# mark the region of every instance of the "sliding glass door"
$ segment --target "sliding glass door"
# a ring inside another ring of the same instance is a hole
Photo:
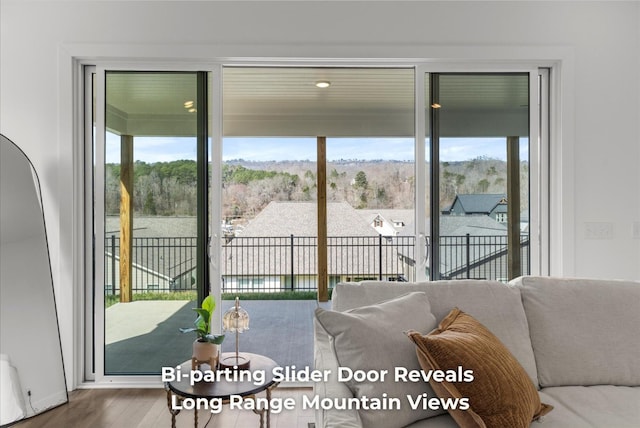
[[[95,78],[96,120],[95,157],[87,163],[95,176],[87,212],[94,225],[94,239],[86,242],[94,257],[88,266],[95,296],[88,305],[94,318],[91,359],[98,381],[159,373],[162,366],[179,364],[189,358],[192,336],[179,334],[178,328],[193,324],[193,310],[210,291],[219,301],[212,325],[219,333],[221,315],[237,295],[252,318],[252,328],[241,336],[241,350],[265,354],[281,348],[273,357],[280,365],[312,365],[312,313],[316,305],[330,299],[333,286],[340,281],[419,281],[429,279],[491,279],[505,281],[518,275],[544,273],[544,247],[545,145],[539,136],[539,83],[537,70],[514,70],[491,73],[466,71],[440,73],[437,64],[366,66],[266,66],[217,64],[210,72],[126,71],[98,68]],[[225,351],[235,348],[233,336],[223,344]]]
[[[96,190],[96,196],[103,200],[103,217],[96,228],[96,238],[99,247],[104,249],[102,262],[103,280],[95,279],[104,285],[97,292],[104,332],[101,355],[105,376],[159,374],[163,366],[173,366],[190,357],[189,350],[194,337],[180,334],[178,328],[191,326],[195,317],[192,310],[209,290],[207,253],[208,237],[208,204],[207,73],[193,72],[142,72],[105,70],[104,75],[104,127],[97,152],[101,162],[97,167],[103,186]]]
[[[430,126],[427,140],[429,145],[430,191],[430,278],[435,279],[492,279],[505,281],[530,272],[530,178],[531,92],[531,77],[529,73],[431,73],[425,80]]]

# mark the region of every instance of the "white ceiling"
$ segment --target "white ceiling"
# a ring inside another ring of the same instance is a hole
[[[223,134],[230,136],[414,136],[414,69],[366,68],[332,68],[233,67],[223,69]],[[189,113],[184,103],[196,99],[196,78],[194,73],[119,73],[109,73],[107,80],[107,123],[112,132],[136,135],[195,135],[195,113]],[[443,75],[440,79],[442,135],[479,136],[526,135],[528,119],[528,85],[526,76],[517,78],[511,75]],[[330,88],[322,89],[314,86],[319,79],[331,82]]]

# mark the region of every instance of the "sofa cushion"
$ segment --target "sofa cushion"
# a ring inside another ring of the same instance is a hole
[[[539,392],[541,399],[545,402],[554,405],[554,411],[541,418],[541,424],[534,424],[542,428],[574,428],[578,427],[591,428],[635,428],[640,427],[640,387],[630,387],[606,385],[599,386],[570,386],[545,388]]]
[[[542,277],[521,277],[511,282],[521,289],[524,307],[529,323],[531,339],[535,353],[540,385],[544,387],[572,385],[611,385],[640,386],[640,335],[636,332],[640,322],[640,283],[636,282],[604,280],[566,279]]]
[[[459,426],[449,414],[445,414],[434,417],[417,421],[410,425],[404,428],[459,428]]]
[[[415,291],[425,292],[430,302],[431,311],[438,321],[442,320],[453,308],[457,307],[475,318],[489,329],[509,350],[524,368],[536,387],[538,383],[538,376],[529,334],[529,328],[522,303],[519,289],[496,281],[480,280],[458,280],[454,281],[439,281],[415,283],[381,282],[366,281],[361,283],[340,283],[335,286],[332,297],[332,308],[341,311],[363,305],[368,305],[393,298],[399,295]]]
[[[425,371],[441,371],[457,373],[455,381],[429,380],[438,397],[459,400],[467,400],[468,409],[450,408],[449,412],[461,428],[487,428],[518,427],[527,428],[531,421],[550,411],[551,407],[541,404],[539,396],[535,387],[520,364],[500,341],[484,326],[472,317],[455,307],[443,320],[436,329],[426,335],[415,332],[409,332],[410,339],[416,344],[419,361]]]
[[[403,427],[417,420],[443,413],[445,411],[412,411],[407,401],[406,395],[417,396],[426,393],[431,397],[435,396],[428,384],[422,381],[414,382],[394,382],[395,367],[403,367],[409,370],[420,370],[414,346],[403,333],[412,328],[426,333],[436,326],[435,316],[431,315],[429,301],[424,293],[409,293],[394,299],[374,305],[357,308],[346,312],[328,311],[320,308],[316,309],[316,319],[322,327],[333,339],[333,344],[339,367],[354,370],[373,371],[379,373],[386,369],[388,373],[382,381],[373,380],[358,382],[352,379],[344,379],[355,397],[382,398],[385,393],[387,398],[400,398],[400,409],[386,410],[361,409],[359,413],[363,427]]]

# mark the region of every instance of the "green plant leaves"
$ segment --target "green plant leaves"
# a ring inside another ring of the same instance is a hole
[[[187,328],[180,328],[179,330],[183,333],[196,332],[199,341],[204,341],[216,344],[221,344],[224,339],[225,335],[213,335],[209,333],[210,329],[210,322],[213,311],[214,312],[216,305],[215,301],[209,294],[203,301],[201,308],[192,308],[199,315],[194,322],[195,327]]]

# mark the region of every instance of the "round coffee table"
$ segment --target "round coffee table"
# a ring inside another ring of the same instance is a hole
[[[178,403],[182,403],[186,398],[195,399],[220,400],[224,404],[228,404],[231,396],[239,396],[245,398],[254,399],[256,394],[265,391],[269,403],[271,399],[271,392],[278,384],[273,378],[273,369],[278,367],[275,361],[265,356],[248,353],[242,353],[250,358],[250,366],[249,371],[254,372],[259,371],[264,372],[264,378],[258,382],[256,377],[242,378],[238,380],[228,380],[223,375],[219,381],[209,382],[203,381],[197,382],[192,385],[188,377],[165,383],[169,410],[172,416],[172,428],[176,428],[176,416],[182,409],[172,407],[174,395]],[[270,428],[270,413],[269,409],[252,410],[260,416],[260,427],[264,428],[264,417],[266,412],[267,428]],[[181,364],[181,373],[190,373],[192,361],[188,360]],[[198,408],[194,407],[194,427],[198,427]],[[221,359],[230,354],[221,354]]]

